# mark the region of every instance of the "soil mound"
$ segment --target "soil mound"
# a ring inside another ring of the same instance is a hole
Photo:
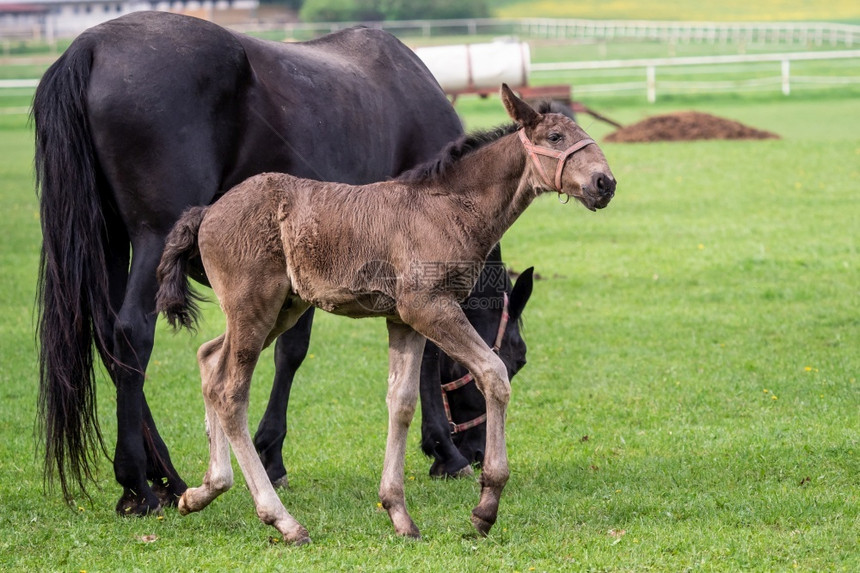
[[[692,111],[687,111],[649,117],[642,121],[622,128],[605,137],[605,141],[610,142],[686,141],[716,139],[738,140],[755,139],[779,139],[779,136],[773,133],[756,129],[735,121],[722,118],[705,113]]]

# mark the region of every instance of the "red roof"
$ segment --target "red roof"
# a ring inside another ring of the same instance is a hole
[[[0,3],[0,13],[47,13],[50,7],[43,5],[30,4],[22,3],[14,4]]]

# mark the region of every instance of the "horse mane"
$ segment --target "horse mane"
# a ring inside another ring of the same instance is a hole
[[[507,135],[515,132],[519,127],[515,122],[486,130],[480,130],[469,133],[446,145],[437,157],[404,172],[395,178],[398,181],[409,183],[426,182],[435,182],[440,180],[451,167],[464,157]]]
[[[477,130],[465,135],[450,143],[441,151],[437,157],[401,173],[395,180],[407,183],[425,182],[430,183],[439,181],[452,166],[464,157],[505,136],[516,132],[520,127],[515,123],[509,123],[485,130]],[[537,111],[542,114],[552,112],[551,102],[541,102],[537,107]]]

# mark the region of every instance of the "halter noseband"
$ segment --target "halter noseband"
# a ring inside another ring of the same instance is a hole
[[[447,392],[461,388],[474,380],[470,372],[458,379],[441,385],[443,406],[451,428],[451,434],[456,434],[477,426],[486,421],[487,415],[485,413],[472,420],[458,424],[453,421],[447,396]],[[507,293],[503,293],[503,311],[493,348],[493,352],[499,354],[502,342],[509,320],[509,298]]]
[[[578,151],[591,144],[597,144],[592,138],[585,138],[578,141],[563,151],[559,151],[546,147],[539,146],[532,143],[527,138],[523,129],[519,129],[518,133],[524,147],[528,153],[548,189],[561,193],[561,177],[566,160],[573,154]],[[557,159],[557,166],[555,174],[555,181],[551,180],[537,156],[539,154]]]

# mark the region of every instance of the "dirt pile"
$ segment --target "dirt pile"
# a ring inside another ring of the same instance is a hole
[[[605,137],[605,141],[610,142],[686,141],[716,139],[738,140],[755,139],[779,139],[779,135],[750,127],[735,121],[722,118],[705,113],[692,111],[686,111],[650,117],[637,123],[622,128]]]

